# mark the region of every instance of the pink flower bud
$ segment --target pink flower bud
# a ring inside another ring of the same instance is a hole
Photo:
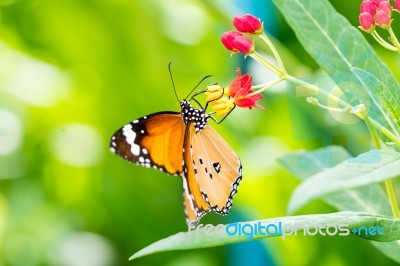
[[[245,14],[247,15],[241,15],[235,16],[233,20],[233,24],[237,30],[243,33],[257,34],[261,34],[263,31],[263,27],[261,22],[260,19],[250,14]]]
[[[359,17],[359,21],[361,28],[365,31],[370,32],[373,30],[375,23],[373,15],[367,12],[362,12]]]
[[[253,41],[248,38],[244,36],[239,36],[235,38],[234,43],[235,47],[240,53],[247,54],[254,52],[254,45]]]
[[[382,10],[389,14],[391,13],[392,9],[392,8],[391,4],[387,1],[383,1],[381,2],[380,2],[378,6],[378,10]]]
[[[360,8],[360,13],[366,12],[372,14],[370,15],[375,15],[376,13],[376,7],[373,0],[365,0],[361,3]]]
[[[237,31],[229,31],[231,32],[226,32],[222,35],[221,40],[221,41],[225,47],[226,48],[231,51],[236,53],[239,52],[245,54],[249,54],[253,52],[254,50],[254,46],[253,41],[246,37],[241,33]]]
[[[398,12],[399,10],[400,12],[400,0],[395,0],[394,3],[394,5]]]
[[[236,37],[243,36],[243,34],[237,31],[228,31],[230,32],[225,32],[221,37],[221,41],[224,46],[229,50],[233,52],[238,52],[238,51],[235,46],[234,41]]]
[[[400,0],[394,0],[394,8],[396,8],[399,13],[400,11]]]
[[[376,13],[375,17],[375,21],[377,25],[383,28],[387,28],[390,27],[391,21],[390,14],[382,10],[380,10]]]

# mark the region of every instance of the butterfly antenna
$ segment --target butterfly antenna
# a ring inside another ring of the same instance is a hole
[[[186,100],[196,89],[203,81],[212,76],[213,75],[208,75],[204,77],[200,80],[200,81],[191,91],[185,99]]]
[[[177,94],[173,78],[171,68],[172,61],[170,61],[168,65],[168,66],[170,77],[172,84],[173,88],[176,98],[178,101],[179,102],[180,102],[179,98]]]

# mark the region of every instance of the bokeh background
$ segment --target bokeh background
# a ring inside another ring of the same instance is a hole
[[[160,253],[128,262],[129,255],[162,238],[187,229],[182,206],[182,185],[180,179],[127,163],[109,152],[109,137],[122,125],[143,115],[164,110],[180,110],[172,89],[167,66],[170,61],[178,94],[182,99],[207,73],[214,76],[203,85],[217,83],[226,86],[235,77],[237,65],[253,74],[256,83],[268,82],[274,77],[253,62],[238,55],[232,57],[218,41],[223,32],[232,29],[231,18],[238,13],[252,13],[262,18],[292,75],[329,86],[329,80],[301,47],[292,32],[270,1],[188,0],[0,0],[0,265],[50,265],[73,266],[142,265],[388,265],[394,264],[366,241],[353,237],[290,237],[283,241],[279,238],[206,249]],[[291,193],[299,182],[276,163],[276,158],[297,149],[314,149],[331,144],[342,145],[354,154],[370,149],[368,133],[361,123],[344,124],[323,111],[306,104],[304,97],[298,97],[283,85],[266,92],[261,104],[266,110],[236,110],[220,125],[212,124],[236,150],[243,162],[243,178],[230,215],[224,217],[210,213],[200,222],[216,224],[284,216]],[[356,26],[360,1],[336,1],[330,2]],[[298,214],[335,212],[335,210],[321,201],[315,201]],[[377,50],[399,76],[398,60],[376,46]]]

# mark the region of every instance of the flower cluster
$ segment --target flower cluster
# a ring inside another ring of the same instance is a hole
[[[390,27],[391,21],[392,6],[388,0],[364,0],[360,6],[360,11],[359,20],[361,28],[366,31],[370,32],[374,30],[375,24],[383,28],[387,28]]]
[[[399,12],[400,8],[400,0],[395,0],[393,6],[392,5],[389,0],[363,0],[360,6],[360,11],[359,20],[360,26],[359,28],[366,32],[371,34],[382,46],[390,50],[396,51],[400,51],[400,46],[398,41],[391,28],[392,19],[392,15],[393,11]],[[377,26],[389,31],[391,43],[387,42],[376,32],[375,27]]]
[[[261,99],[264,97],[260,94],[256,93],[252,90],[252,76],[249,74],[242,75],[240,70],[238,67],[237,72],[237,77],[233,80],[229,86],[224,89],[221,86],[217,85],[208,86],[205,93],[207,98],[207,102],[211,103],[213,111],[218,115],[222,116],[227,114],[236,106],[250,109],[254,107],[263,109],[262,107],[257,105],[256,101]]]
[[[252,76],[246,72],[243,76],[239,68],[237,70],[237,76],[228,87],[224,88],[218,85],[208,86],[206,93],[207,100],[211,105],[213,110],[218,116],[227,115],[235,106],[252,109],[253,107],[264,109],[255,103],[260,100],[264,97],[259,93],[266,88],[255,91],[253,89],[261,86],[252,86]],[[260,19],[250,14],[236,16],[233,20],[233,24],[236,30],[225,32],[221,37],[221,41],[225,48],[234,53],[240,53],[252,57],[257,60],[261,60],[259,55],[255,50],[254,41],[248,36],[260,36],[260,38],[268,39],[264,33],[263,25]],[[277,71],[279,69],[273,67]]]

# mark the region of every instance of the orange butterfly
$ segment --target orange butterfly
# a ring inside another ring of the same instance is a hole
[[[217,132],[207,123],[208,119],[213,117],[205,113],[205,109],[197,109],[190,105],[190,101],[183,100],[180,104],[181,112],[166,111],[151,114],[130,122],[117,131],[111,138],[110,147],[111,151],[125,159],[145,167],[154,168],[169,174],[181,176],[183,183],[183,192],[186,221],[190,228],[196,227],[200,218],[211,210],[222,215],[226,215],[231,207],[233,196],[237,193],[237,189],[242,177],[242,166],[239,157]]]

